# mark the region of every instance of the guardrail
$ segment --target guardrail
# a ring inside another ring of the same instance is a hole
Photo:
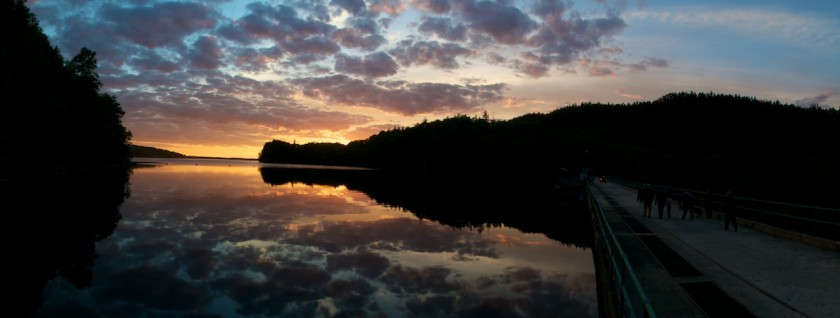
[[[619,301],[623,311],[624,317],[656,317],[656,314],[651,305],[649,299],[643,289],[626,255],[618,241],[601,208],[599,203],[592,194],[590,185],[587,182],[586,189],[586,194],[591,208],[595,216],[594,221],[604,243],[602,247],[608,261],[612,276],[615,290],[618,291]]]
[[[840,241],[840,209],[812,206],[770,201],[737,196],[732,196],[736,201],[736,215],[738,219],[744,219],[768,225],[776,228],[834,241]],[[689,191],[695,196],[694,205],[705,211],[707,207],[705,190],[700,190],[672,187],[675,200],[682,192]],[[710,205],[712,211],[723,211],[725,195],[712,193]],[[641,188],[641,183],[619,179],[612,179],[609,181],[636,189]],[[655,190],[666,189],[666,186],[650,184]]]

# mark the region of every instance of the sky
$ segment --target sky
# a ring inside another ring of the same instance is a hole
[[[161,148],[193,156],[256,158],[266,141],[279,140],[301,144],[312,142],[347,142],[364,139],[380,131],[458,115],[481,116],[485,112],[493,119],[504,120],[530,113],[543,113],[582,102],[629,103],[656,99],[668,93],[686,91],[733,94],[805,106],[840,107],[840,1],[670,1],[578,0],[574,1],[384,0],[197,1],[113,0],[29,0],[28,4],[53,44],[69,59],[85,46],[95,51],[104,92],[116,96],[124,111],[123,124],[133,133],[132,144]]]

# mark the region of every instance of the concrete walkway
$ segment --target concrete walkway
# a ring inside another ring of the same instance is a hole
[[[722,220],[695,216],[694,220],[681,220],[682,212],[674,203],[670,218],[659,219],[655,205],[652,218],[642,217],[642,207],[636,200],[636,190],[616,184],[595,182],[593,192],[602,207],[609,207],[610,213],[621,212],[621,220],[634,232],[638,242],[642,242],[662,267],[670,273],[671,286],[682,286],[681,292],[693,300],[706,316],[729,316],[735,312],[726,312],[727,308],[743,308],[756,317],[840,317],[840,253],[769,235],[742,225],[737,232],[724,230]],[[657,291],[655,285],[663,283],[643,280],[642,284],[653,302],[659,297],[673,297],[673,287],[666,291]],[[721,306],[721,299],[730,301],[735,307]]]

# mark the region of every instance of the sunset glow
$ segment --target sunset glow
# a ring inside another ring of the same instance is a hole
[[[460,114],[505,119],[588,101],[622,103],[655,99],[670,92],[691,91],[736,94],[806,106],[840,107],[840,3],[833,1],[613,1],[609,0],[541,1],[422,0],[156,1],[100,0],[94,1],[44,0],[27,2],[53,44],[69,59],[84,46],[96,51],[104,92],[115,95],[126,113],[122,122],[133,133],[133,144],[161,148],[193,156],[256,158],[264,143],[276,138],[289,142],[348,142],[367,138],[380,131]]]

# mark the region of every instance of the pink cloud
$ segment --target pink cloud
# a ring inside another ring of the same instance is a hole
[[[617,89],[616,88],[613,92],[615,95],[634,100],[640,100],[644,97],[641,95],[635,94],[622,92]]]
[[[369,11],[376,13],[385,13],[391,16],[398,16],[408,8],[407,4],[400,0],[372,0],[369,6]]]
[[[410,0],[411,4],[417,8],[427,11],[433,12],[439,14],[445,13],[451,10],[451,6],[448,0]]]
[[[382,131],[390,130],[396,127],[396,125],[382,124],[378,125],[373,125],[354,128],[346,133],[345,134],[349,139],[354,140],[363,140]]]

